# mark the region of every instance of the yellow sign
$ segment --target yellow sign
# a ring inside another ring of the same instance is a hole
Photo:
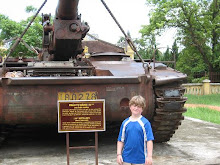
[[[97,92],[88,91],[86,92],[58,92],[58,100],[94,100],[98,99],[98,97]]]

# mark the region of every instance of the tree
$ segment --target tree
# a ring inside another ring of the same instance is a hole
[[[125,43],[126,41],[124,36],[120,36],[120,38],[117,42],[116,44],[117,46],[125,48],[126,43],[125,45]]]
[[[141,55],[143,59],[153,59],[153,55],[155,54],[155,58],[157,61],[161,61],[163,59],[162,52],[161,54],[160,50],[157,50],[157,46],[156,39],[154,35],[153,35],[149,37],[147,36],[143,36],[143,37],[139,39],[135,39],[135,41],[134,42],[140,55]]]
[[[203,60],[200,56],[198,50],[194,49],[194,47],[188,47],[186,48],[185,48],[180,52],[177,63],[176,64],[176,68],[182,72],[187,74],[188,76],[188,81],[191,82],[194,77],[194,73],[200,72],[204,72],[208,71],[207,68],[208,68],[206,64],[205,64]]]
[[[179,54],[179,50],[177,49],[179,49],[177,45],[177,40],[175,40],[172,46],[172,54],[175,55],[175,61],[179,60],[178,59]],[[174,60],[173,57],[172,60]]]
[[[171,52],[169,47],[168,46],[164,54],[163,55],[163,61],[173,61],[173,56],[172,52]],[[172,67],[173,67],[173,64],[169,63],[168,62],[167,66]]]
[[[150,47],[150,43],[148,39],[146,38],[141,38],[139,39],[135,39],[134,42],[137,48],[138,53],[140,54],[143,59],[150,59],[152,58],[153,50],[151,46]]]
[[[195,58],[194,55],[198,58],[202,60],[201,63],[203,62],[207,68],[208,72],[216,71],[220,71],[220,7],[220,0],[197,0],[199,1],[191,0],[147,0],[147,5],[153,5],[156,7],[152,7],[152,11],[150,14],[150,24],[142,27],[141,32],[143,36],[148,36],[154,34],[161,34],[166,28],[174,27],[178,29],[178,42],[185,47],[184,52],[181,54],[187,55],[188,58],[181,57],[182,62],[186,63],[190,60]]]
[[[172,46],[172,48],[167,47],[167,48],[164,54],[163,55],[163,61],[175,61],[175,63],[178,59],[179,54],[178,52],[178,48],[176,40],[175,40]],[[173,63],[169,63],[166,65],[173,68],[175,67]]]
[[[23,20],[19,22],[14,21],[7,17],[1,14],[0,15],[0,40],[5,40],[10,39],[15,37],[19,37],[20,35],[26,27],[29,22],[32,18],[33,17],[30,17],[25,20]],[[22,39],[29,45],[35,47],[42,47],[42,39],[43,29],[41,23],[41,16],[37,16],[37,17],[34,21],[29,29]],[[33,52],[29,50],[28,50],[21,42],[12,55],[13,56],[26,56],[24,57],[30,56],[28,57],[33,56]],[[28,12],[28,13],[36,11],[36,10],[34,7],[30,6],[27,7],[26,8],[26,12]],[[14,41],[12,41],[10,45],[13,44]]]

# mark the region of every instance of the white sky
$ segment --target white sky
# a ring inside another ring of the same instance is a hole
[[[99,38],[108,42],[115,43],[119,40],[120,36],[124,36],[121,32],[102,4],[100,0],[79,0],[79,6],[78,13],[82,15],[82,20],[89,23],[90,29],[89,34],[98,34]],[[141,25],[145,25],[149,23],[148,12],[149,14],[149,9],[146,4],[145,5],[146,0],[104,0],[118,21],[121,25],[125,32],[129,31],[132,38],[137,38],[141,36],[139,32]],[[45,0],[0,0],[0,13],[9,16],[10,19],[14,20],[19,21],[28,17],[27,13],[25,11],[26,6],[32,5],[38,9]],[[50,13],[54,16],[58,0],[47,0],[47,2],[40,13]],[[172,45],[173,41],[172,37],[173,37],[171,29],[167,33],[158,39],[160,39],[161,47],[165,47],[168,45]],[[169,37],[169,39],[166,38]]]

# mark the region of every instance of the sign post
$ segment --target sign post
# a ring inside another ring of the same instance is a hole
[[[83,149],[94,148],[95,150],[96,165],[98,165],[98,132],[101,131],[105,131],[105,100],[101,99],[103,100],[59,100],[58,103],[58,132],[61,133],[66,133],[66,138],[67,160],[67,165],[69,165],[69,150],[72,149]],[[70,147],[69,144],[69,132],[95,132],[95,146],[86,146]]]

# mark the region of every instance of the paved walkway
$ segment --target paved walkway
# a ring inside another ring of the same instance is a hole
[[[187,108],[190,107],[194,108],[197,107],[202,107],[209,108],[213,110],[216,110],[220,112],[220,107],[219,106],[215,106],[202,104],[187,104],[183,105]]]
[[[153,165],[220,165],[220,125],[202,121],[197,119],[186,117],[179,128],[168,143],[154,143],[153,160]],[[7,141],[0,149],[0,165],[67,165],[66,161],[65,134],[58,134],[56,127],[43,126],[39,127],[17,127],[10,136]],[[118,134],[118,130],[113,132],[108,130],[107,131],[99,133],[99,165],[118,165],[116,162],[116,143]],[[70,165],[94,165],[95,159],[94,149],[87,149],[85,150],[71,150],[70,157]],[[70,142],[71,146],[94,145],[94,133],[72,133],[71,135]]]

